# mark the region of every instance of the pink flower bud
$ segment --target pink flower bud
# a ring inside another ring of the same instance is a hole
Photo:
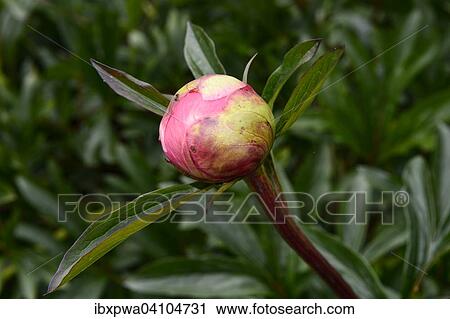
[[[172,164],[185,174],[196,179],[209,182],[220,182],[229,181],[247,175],[257,168],[269,152],[272,146],[274,138],[274,117],[267,103],[247,84],[233,77],[225,75],[206,75],[187,84],[178,91],[172,100],[166,113],[161,122],[159,131],[161,144],[166,157]]]

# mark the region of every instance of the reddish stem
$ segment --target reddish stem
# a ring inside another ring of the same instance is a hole
[[[275,172],[271,166],[271,179],[268,175],[263,165],[256,171],[245,178],[246,182],[253,191],[257,192],[260,196],[266,209],[266,215],[270,218],[278,232],[283,238],[309,266],[315,270],[319,275],[333,290],[339,297],[344,298],[359,298],[349,285],[336,270],[313,245],[303,232],[296,224],[294,220],[289,214],[288,209],[283,198],[278,197],[281,188]]]

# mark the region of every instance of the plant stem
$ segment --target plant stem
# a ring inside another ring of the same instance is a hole
[[[270,170],[270,177],[268,174],[265,166],[261,166],[258,170],[245,178],[246,182],[251,189],[259,194],[263,205],[266,209],[266,214],[273,223],[278,232],[289,245],[309,266],[313,268],[338,296],[342,298],[359,298],[353,290],[337,271],[314,246],[301,229],[297,225],[294,220],[290,215],[284,199],[281,193],[281,188],[273,166],[268,167]]]

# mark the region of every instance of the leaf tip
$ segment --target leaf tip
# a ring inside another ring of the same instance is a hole
[[[192,31],[193,27],[193,25],[191,21],[189,19],[186,23],[186,32]]]
[[[51,279],[46,292],[45,291],[44,296],[46,296],[54,292],[60,285],[60,281],[58,280],[57,273]]]
[[[256,57],[258,54],[258,52],[256,52],[250,59],[247,64],[244,70],[242,82],[247,83],[248,73],[251,65],[253,61]]]
[[[105,65],[100,62],[92,58],[89,59],[89,60],[92,66],[100,75],[103,79],[102,73],[102,71],[101,73],[103,67],[105,67],[103,66]]]

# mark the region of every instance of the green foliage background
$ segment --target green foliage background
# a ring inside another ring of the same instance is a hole
[[[218,54],[229,74],[240,78],[249,57],[258,52],[249,75],[249,83],[261,93],[267,78],[280,63],[285,52],[298,42],[313,38],[323,38],[321,51],[344,44],[345,55],[320,94],[313,105],[276,145],[275,156],[292,182],[292,189],[318,195],[330,190],[367,190],[378,201],[379,190],[408,189],[412,197],[408,210],[395,210],[395,225],[382,227],[376,217],[366,225],[322,225],[319,231],[332,234],[372,267],[386,294],[392,297],[441,297],[450,295],[450,232],[447,199],[450,189],[450,133],[445,124],[450,118],[450,38],[448,34],[450,7],[446,1],[357,1],[257,0],[235,1],[183,0],[161,1],[133,0],[63,1],[1,0],[0,8],[0,298],[31,298],[42,297],[62,255],[89,223],[74,215],[65,223],[57,223],[58,206],[57,194],[120,193],[140,194],[184,179],[164,160],[158,140],[159,117],[132,104],[112,92],[85,61],[94,58],[152,84],[162,92],[173,93],[192,78],[183,58],[184,34],[188,20],[202,26],[215,41]],[[66,286],[44,298],[99,297],[111,298],[156,296],[271,297],[333,297],[332,292],[278,240],[270,225],[222,228],[163,223],[153,225],[136,234]],[[297,81],[291,78],[275,104],[275,112],[280,112]],[[84,218],[93,220],[104,210],[90,207]],[[245,185],[237,184],[233,189],[240,196],[246,193]],[[75,53],[76,57],[35,31],[49,37]],[[343,258],[352,266],[352,255],[343,250]],[[426,274],[413,269],[404,260],[424,270]],[[373,57],[389,48],[386,53],[371,61]],[[336,208],[344,214],[346,206]],[[399,43],[417,30],[421,31]]]

